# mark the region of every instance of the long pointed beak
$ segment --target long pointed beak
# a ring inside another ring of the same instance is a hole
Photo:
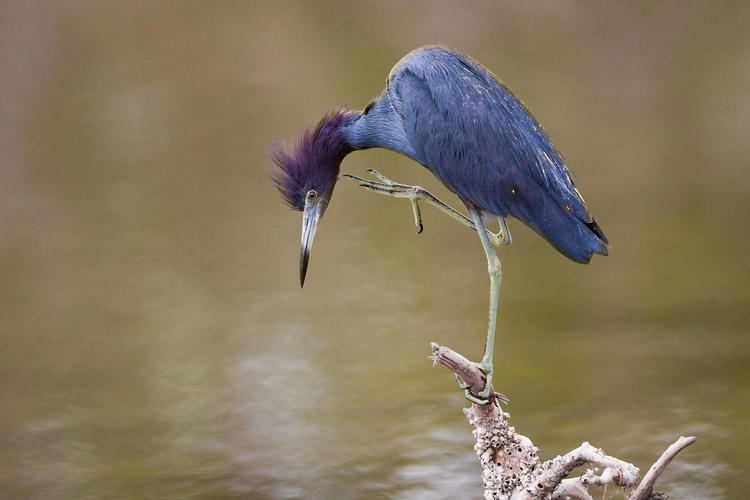
[[[323,203],[310,204],[305,206],[303,214],[303,221],[301,239],[300,266],[300,284],[302,288],[304,285],[311,249],[323,208]]]

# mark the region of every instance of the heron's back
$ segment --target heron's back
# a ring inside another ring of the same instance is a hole
[[[479,63],[462,54],[443,47],[425,47],[411,52],[398,62],[389,75],[386,90],[357,125],[368,130],[372,144],[401,152],[413,158],[429,169],[466,203],[496,215],[512,215],[527,224],[553,244],[558,250],[577,262],[588,262],[592,253],[607,254],[606,238],[591,217],[564,161],[534,117],[501,81]]]

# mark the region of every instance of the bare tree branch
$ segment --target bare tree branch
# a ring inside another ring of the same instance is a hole
[[[678,453],[688,446],[692,444],[696,441],[696,437],[685,437],[681,436],[678,440],[667,448],[656,462],[652,466],[640,484],[634,492],[629,498],[629,500],[646,500],[651,496],[655,482]]]
[[[485,405],[474,404],[463,411],[474,429],[473,434],[476,440],[474,448],[483,469],[484,499],[491,500],[571,499],[576,500],[592,500],[587,488],[592,485],[602,486],[611,483],[619,487],[632,488],[638,483],[639,470],[633,465],[611,456],[586,442],[574,450],[540,464],[537,449],[530,439],[516,432],[515,428],[508,424],[510,415],[500,409],[496,402],[507,402],[507,397],[494,392],[493,402]],[[484,387],[487,377],[476,364],[449,348],[432,343],[432,358],[435,365],[439,364],[451,370],[462,383],[476,396]],[[671,445],[651,468],[629,500],[647,500],[652,494],[655,482],[677,453],[696,440],[692,437],[682,437]],[[593,464],[603,468],[601,475],[590,469],[578,478],[566,478],[573,470],[584,464]]]
[[[433,342],[431,344],[433,365],[441,364],[450,370],[464,382],[472,393],[476,395],[483,389],[486,381],[485,374],[479,369],[477,365],[458,353],[445,346],[441,346]]]
[[[483,390],[486,382],[486,375],[477,365],[458,353],[445,346],[441,346],[433,342],[431,344],[433,365],[441,364],[453,372],[468,388],[471,393],[476,396]],[[497,392],[493,392],[493,399],[506,404],[510,401],[505,395]]]
[[[595,470],[588,469],[586,473],[579,477],[569,478],[562,480],[560,484],[554,491],[552,496],[552,500],[588,500],[592,498],[588,491],[588,486],[605,486],[613,482],[619,474],[615,468],[606,467],[601,474],[597,474]]]
[[[552,495],[552,500],[593,500],[593,497],[589,494],[585,485],[580,482],[580,478],[569,478],[563,480],[554,491]]]
[[[524,486],[523,490],[514,495],[513,499],[523,500],[539,498],[547,498],[575,468],[585,464],[594,464],[613,469],[612,482],[618,486],[627,487],[634,487],[639,478],[639,470],[631,464],[607,455],[600,449],[596,448],[585,441],[582,445],[566,454],[547,461],[538,468],[534,475],[530,476]]]

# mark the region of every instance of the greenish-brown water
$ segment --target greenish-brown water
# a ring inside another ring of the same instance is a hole
[[[747,137],[750,130],[750,10],[744,3],[670,2],[636,5],[573,3],[251,3],[149,2],[42,4],[4,2],[0,8],[0,276],[0,494],[7,498],[478,498],[481,482],[461,396],[448,373],[429,364],[429,343],[434,340],[478,359],[486,327],[487,266],[477,236],[428,207],[424,209],[425,232],[416,237],[408,203],[370,195],[342,182],[316,238],[305,291],[297,283],[300,216],[285,209],[267,177],[269,141],[290,138],[337,105],[363,106],[380,91],[390,67],[407,51],[430,42],[452,45],[474,56],[504,79],[541,121],[576,173],[579,186],[613,245],[611,255],[584,266],[569,263],[532,232],[511,221],[514,245],[500,251],[504,273],[495,363],[497,389],[510,396],[513,423],[550,457],[588,441],[645,469],[680,434],[700,438],[668,469],[659,486],[677,498],[744,498],[748,489],[749,440],[750,216]],[[342,170],[358,174],[375,167],[394,179],[425,186],[451,199],[423,168],[392,153],[370,150],[347,157]]]

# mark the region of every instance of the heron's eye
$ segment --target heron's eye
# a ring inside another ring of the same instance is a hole
[[[318,197],[318,193],[314,190],[309,190],[306,196],[307,198],[307,199],[312,201]]]

